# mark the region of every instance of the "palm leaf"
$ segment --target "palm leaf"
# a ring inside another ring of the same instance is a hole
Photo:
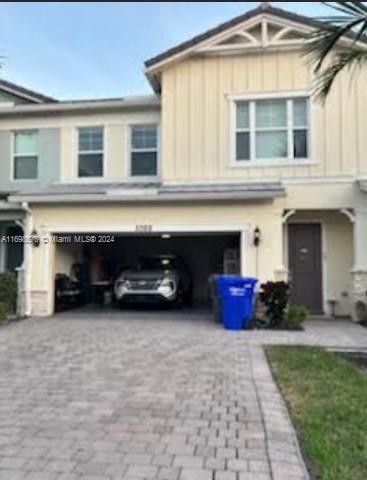
[[[311,41],[308,45],[306,52],[311,55],[317,54],[317,60],[315,70],[316,72],[320,70],[324,62],[332,50],[337,44],[341,38],[351,32],[361,24],[365,23],[366,19],[358,19],[338,27],[328,24],[311,34]],[[366,29],[365,27],[361,34],[362,35]]]
[[[339,12],[346,14],[350,17],[354,17],[356,15],[367,15],[367,7],[364,2],[320,2],[323,4]]]
[[[328,96],[338,76],[345,70],[360,67],[365,63],[367,63],[367,51],[365,51],[354,49],[347,49],[336,53],[333,57],[330,65],[322,71],[316,79],[313,89],[313,95],[318,99],[324,102]]]
[[[354,66],[359,66],[367,60],[367,44],[365,50],[359,46],[359,42],[364,41],[367,43],[367,9],[366,2],[320,2],[343,14],[343,15],[328,17],[319,28],[310,35],[305,51],[313,65],[314,71],[317,76],[314,90],[314,94],[320,99],[325,100],[329,93],[338,75],[343,71]],[[348,46],[340,47],[340,39],[347,37],[352,41]],[[330,63],[324,68],[325,63],[330,59]]]

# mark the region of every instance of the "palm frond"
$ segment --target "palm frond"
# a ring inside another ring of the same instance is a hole
[[[324,102],[328,96],[339,74],[348,69],[360,67],[362,64],[367,63],[367,51],[352,49],[346,49],[335,53],[329,66],[326,67],[318,76],[314,84],[313,93],[316,98]]]
[[[336,11],[340,15],[327,17],[322,25],[309,36],[309,41],[306,46],[305,53],[311,63],[317,78],[315,85],[314,92],[315,96],[321,100],[325,100],[329,93],[336,79],[341,72],[348,68],[357,67],[367,60],[367,48],[365,49],[360,46],[359,42],[366,42],[367,38],[367,2],[357,2],[320,2]],[[341,43],[342,38],[349,38],[349,44]]]
[[[355,37],[353,41],[353,45],[354,45],[365,38],[363,37],[366,37],[367,27],[367,15],[366,17],[362,23],[359,30],[356,31],[356,33]]]
[[[354,17],[356,15],[367,15],[367,9],[366,2],[356,1],[358,2],[320,2],[323,4],[339,12],[346,14],[350,17]]]
[[[315,69],[316,72],[320,70],[329,54],[338,43],[341,38],[352,32],[361,25],[360,36],[361,36],[366,32],[367,26],[363,27],[367,19],[358,19],[353,21],[352,21],[338,27],[328,24],[312,33],[310,37],[310,41],[306,47],[306,54],[310,56],[312,60],[316,60]]]

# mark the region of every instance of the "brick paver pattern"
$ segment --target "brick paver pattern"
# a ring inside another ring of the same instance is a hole
[[[306,332],[297,334],[239,333],[226,332],[205,315],[125,313],[106,313],[92,316],[71,314],[50,319],[31,319],[0,329],[0,480],[289,480],[305,480],[309,478],[302,459],[294,430],[284,403],[273,380],[261,346],[262,343],[312,343],[353,347],[367,346],[367,330],[351,324],[314,323]]]

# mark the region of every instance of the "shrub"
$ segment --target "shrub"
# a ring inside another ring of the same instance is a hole
[[[281,326],[285,318],[285,311],[287,307],[289,300],[290,289],[288,284],[284,282],[269,282],[261,286],[260,299],[265,307],[266,311],[266,316],[269,320],[270,326],[276,328]]]
[[[309,312],[306,307],[302,306],[298,306],[294,305],[295,306],[290,306],[288,310],[285,318],[282,324],[283,327],[292,330],[299,330],[302,328],[302,324],[307,320],[309,316]]]
[[[9,311],[9,307],[7,303],[0,302],[0,324],[6,324],[8,320]]]
[[[0,275],[0,303],[8,305],[8,312],[12,313],[16,313],[17,303],[17,277],[15,273],[7,272]]]
[[[367,326],[367,307],[366,303],[362,302],[363,301],[358,301],[355,306],[355,311],[358,322],[365,326]]]

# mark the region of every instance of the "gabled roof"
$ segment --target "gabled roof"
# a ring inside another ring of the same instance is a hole
[[[259,7],[219,25],[176,46],[146,61],[145,66],[149,68],[171,57],[205,41],[210,39],[223,32],[242,23],[252,19],[261,14],[266,13],[276,16],[282,19],[305,24],[309,26],[319,28],[323,23],[312,18],[274,7],[269,4],[259,6]]]
[[[39,93],[18,85],[12,82],[7,81],[3,79],[0,79],[0,90],[6,91],[6,92],[19,98],[23,99],[32,103],[38,103],[36,104],[45,103],[55,103],[58,101],[53,98]]]
[[[291,29],[299,33],[303,31],[303,43],[310,32],[315,29],[324,28],[329,23],[271,6],[269,2],[263,2],[260,6],[242,15],[236,17],[182,43],[150,59],[145,62],[146,70],[148,77],[156,91],[159,91],[160,84],[159,73],[163,66],[189,55],[197,53],[202,54],[208,53],[207,46],[217,39],[223,38],[227,33],[236,32],[237,29],[241,29],[242,24],[252,26],[252,19],[255,23],[259,16],[259,24],[262,18],[271,19],[284,25],[283,32],[276,36],[276,43],[263,45],[259,43],[251,42],[251,36],[246,31],[238,33],[244,38],[248,39],[248,48],[286,48],[285,38]],[[301,46],[301,36],[297,47]],[[288,40],[288,46],[292,44],[292,40]],[[356,37],[352,34],[347,35],[347,37]],[[293,48],[297,45],[293,39]],[[213,48],[211,54],[216,53]],[[291,28],[285,28],[288,24]],[[283,42],[277,41],[281,38]],[[225,47],[229,50],[229,45]],[[365,43],[362,38],[361,42]],[[331,24],[328,25],[333,28]]]

